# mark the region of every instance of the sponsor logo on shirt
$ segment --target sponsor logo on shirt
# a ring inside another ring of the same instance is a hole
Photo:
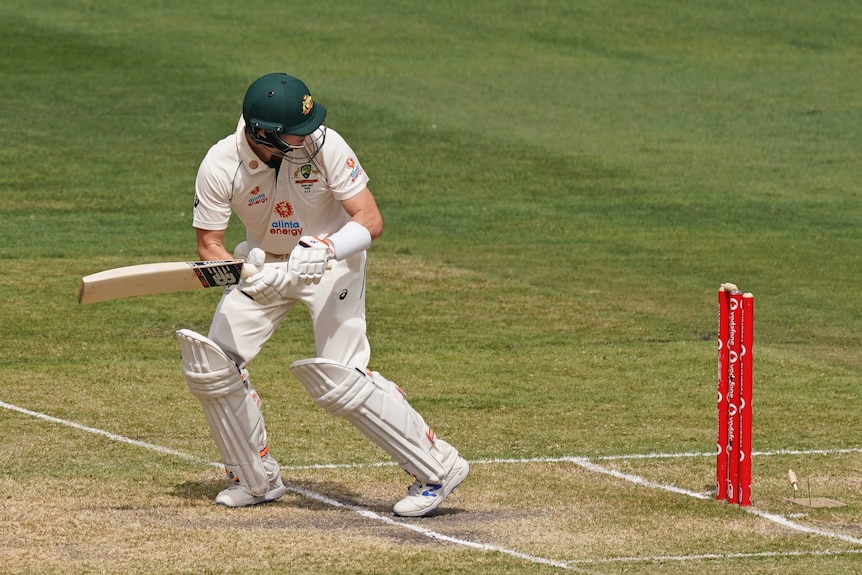
[[[270,234],[279,235],[302,236],[302,228],[299,222],[295,221],[289,221],[280,220],[271,223],[271,227],[269,231]]]
[[[287,218],[293,215],[294,211],[293,207],[290,203],[286,201],[282,201],[275,205],[274,210],[277,214],[283,218]]]
[[[352,158],[348,158],[345,163],[347,168],[351,170],[349,177],[352,183],[355,183],[358,178],[363,172],[361,166]]]
[[[274,212],[283,219],[271,222],[269,234],[286,235],[299,237],[302,236],[302,227],[300,223],[294,219],[287,219],[294,215],[294,210],[292,205],[288,201],[277,202],[274,208]]]
[[[266,194],[261,192],[259,186],[256,186],[250,193],[248,201],[248,205],[249,207],[257,205],[264,204],[268,201]]]

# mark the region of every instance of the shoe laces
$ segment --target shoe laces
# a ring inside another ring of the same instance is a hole
[[[425,484],[420,481],[421,480],[417,480],[408,487],[407,492],[408,496],[420,496],[424,490]]]
[[[424,483],[417,479],[414,483],[409,486],[407,492],[408,496],[421,497],[435,497],[437,496],[436,492],[443,486],[437,483]]]

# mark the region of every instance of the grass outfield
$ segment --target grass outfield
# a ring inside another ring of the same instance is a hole
[[[0,7],[0,165],[0,250],[5,270],[0,285],[0,573],[616,573],[849,573],[862,560],[862,402],[862,250],[862,94],[862,15],[852,2],[675,2],[568,1],[263,3],[5,0]],[[218,457],[198,404],[185,388],[174,331],[182,326],[205,332],[219,295],[210,290],[78,306],[74,298],[81,275],[132,263],[196,259],[190,211],[196,167],[210,145],[234,129],[246,85],[270,70],[300,75],[329,110],[328,123],[346,137],[362,159],[387,227],[370,251],[368,306],[373,367],[404,386],[413,405],[473,463],[473,473],[432,518],[402,521],[390,513],[408,483],[404,475],[354,429],[316,408],[286,366],[314,353],[306,313],[294,312],[250,369],[264,404],[273,453],[281,461],[290,493],[277,503],[242,511],[216,508],[211,500],[224,485]],[[715,421],[715,304],[717,287],[730,280],[756,296],[753,506],[747,510],[713,501]],[[842,501],[841,508],[807,508],[808,495]],[[786,475],[791,467],[801,479],[796,501]]]

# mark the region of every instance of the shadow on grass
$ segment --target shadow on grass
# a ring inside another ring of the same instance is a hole
[[[392,507],[400,495],[395,496],[391,500],[376,496],[361,495],[349,489],[348,484],[340,482],[304,480],[299,481],[286,479],[285,484],[288,490],[287,496],[266,505],[285,506],[310,511],[319,511],[343,508],[353,512],[358,508],[365,511],[370,511],[385,517],[395,517],[392,511]],[[199,481],[189,481],[176,485],[170,495],[190,501],[213,500],[218,493],[227,487],[226,481],[218,479],[208,479]],[[428,518],[441,517],[454,517],[464,513],[464,509],[444,506],[435,510]],[[304,495],[305,491],[319,497],[331,500],[339,505]]]

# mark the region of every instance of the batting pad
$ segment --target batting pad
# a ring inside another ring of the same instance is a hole
[[[403,469],[425,483],[439,483],[445,473],[444,467],[432,451],[434,447],[434,434],[419,414],[411,407],[398,387],[378,374],[370,377],[363,372],[327,359],[315,358],[296,361],[290,366],[290,370],[303,384],[315,403],[331,414],[344,418],[396,460]]]
[[[263,419],[255,393],[247,387],[240,370],[226,355],[215,342],[191,330],[183,329],[176,332],[182,355],[184,373],[190,391],[199,400],[226,469],[231,479],[239,482],[249,488],[253,495],[262,497],[269,489],[269,481],[262,460],[268,449]]]

